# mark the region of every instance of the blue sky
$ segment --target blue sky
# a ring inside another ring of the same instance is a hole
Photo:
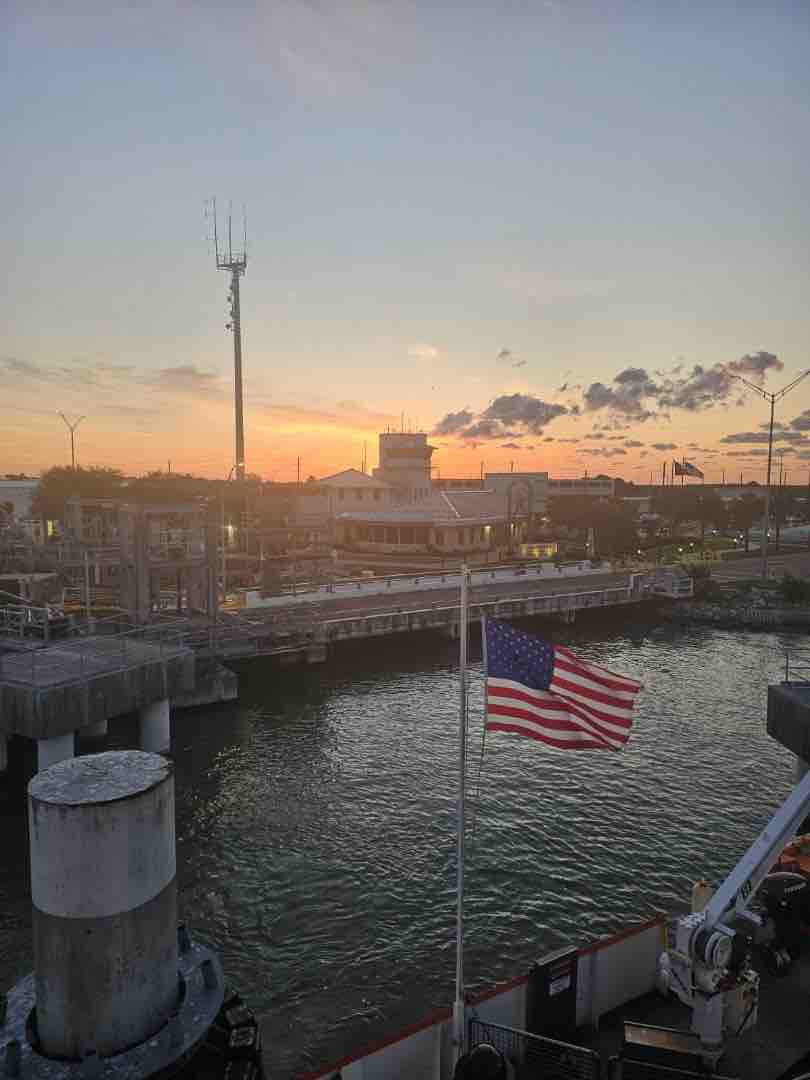
[[[605,469],[641,478],[661,460],[656,442],[719,469],[761,471],[761,461],[719,441],[765,420],[764,404],[729,398],[690,409],[654,407],[647,419],[583,408],[583,391],[630,368],[652,373],[724,365],[763,349],[785,364],[766,384],[779,387],[808,364],[808,181],[810,177],[810,9],[803,3],[432,3],[322,2],[51,4],[10,2],[1,16],[6,165],[0,174],[7,254],[0,345],[0,472],[64,461],[67,439],[54,410],[88,414],[79,440],[82,459],[140,471],[166,463],[218,475],[233,462],[225,283],[207,252],[204,201],[214,194],[248,208],[250,260],[243,288],[248,465],[268,476],[291,477],[298,454],[313,473],[359,463],[363,443],[403,413],[428,430],[457,410],[478,416],[504,394],[581,407],[543,426],[543,443],[528,429],[481,441],[452,432],[434,458],[446,474],[515,465],[570,474]],[[609,419],[612,431],[645,445],[603,461],[584,441]],[[810,407],[810,379],[782,407],[787,425]]]

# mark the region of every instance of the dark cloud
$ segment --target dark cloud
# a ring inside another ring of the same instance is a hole
[[[769,438],[767,431],[747,431],[727,435],[720,439],[721,444],[768,443]],[[806,441],[805,436],[799,431],[774,431],[774,440],[783,442],[802,443]]]
[[[725,457],[753,457],[758,456],[760,457],[767,456],[768,451],[765,449],[748,449],[750,450],[734,451],[729,451],[725,453]]]
[[[550,436],[546,436],[543,440],[544,444],[545,443],[555,442],[554,438]]]
[[[763,381],[768,371],[781,371],[784,365],[774,354],[762,352],[743,355],[739,360],[716,364],[708,368],[698,364],[685,374],[680,364],[668,371],[655,373],[656,379],[652,378],[644,368],[630,367],[618,373],[609,385],[602,382],[592,383],[583,394],[585,407],[588,411],[607,410],[615,417],[643,421],[669,409],[678,409],[694,412],[720,404],[731,404],[740,389],[736,376],[742,375],[758,382]],[[746,398],[737,396],[736,403],[741,405]]]
[[[480,440],[501,438],[505,436],[504,426],[499,420],[485,419],[479,419],[477,422],[464,429],[460,432],[461,437],[467,440],[476,439]]]
[[[448,435],[457,433],[470,424],[473,419],[473,413],[465,409],[456,412],[446,414],[444,418],[435,426],[431,433],[433,435]]]
[[[758,382],[762,381],[769,370],[780,371],[784,370],[784,364],[776,355],[763,351],[745,355],[738,360],[731,362],[728,366],[729,370],[737,374],[749,377]]]
[[[496,359],[497,363],[515,368],[524,367],[527,361],[516,358],[511,350],[504,348],[498,352]]]
[[[517,450],[522,450],[523,448],[518,444],[511,442],[507,443],[501,444],[501,448]]]
[[[810,409],[804,411],[792,420],[790,423],[791,428],[797,431],[806,431],[810,430]]]
[[[629,448],[640,448],[644,446],[642,442],[635,440],[628,440],[623,443],[624,447]]]
[[[502,395],[496,398],[482,414],[482,420],[497,420],[507,425],[518,424],[524,427],[529,433],[540,434],[545,426],[559,416],[568,414],[569,410],[565,405],[546,402],[532,395],[516,393],[509,395]]]
[[[626,418],[631,417],[638,421],[643,421],[653,416],[653,412],[643,404],[646,398],[655,398],[658,392],[658,386],[643,368],[626,368],[614,377],[612,386],[607,386],[601,382],[592,383],[583,394],[585,407],[589,411],[605,409]]]
[[[677,449],[677,444],[669,443],[655,443],[651,444],[653,449],[660,451],[668,451]]]
[[[588,440],[603,440],[607,437],[603,433],[599,432],[592,432],[585,435],[584,434],[584,438]]]
[[[604,457],[625,456],[627,452],[624,448],[612,447],[610,448],[583,448],[577,451],[578,454],[584,455]]]

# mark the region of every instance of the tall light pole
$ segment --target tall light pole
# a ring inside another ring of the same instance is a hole
[[[72,424],[69,422],[64,413],[60,411],[59,414],[70,432],[71,448],[71,467],[74,472],[76,467],[75,456],[75,432],[82,420],[86,418],[85,416],[81,416]]]
[[[767,467],[765,508],[762,531],[761,560],[761,575],[763,580],[767,579],[767,555],[770,512],[771,478],[771,470],[773,450],[773,433],[775,404],[783,398],[805,378],[810,374],[810,368],[801,374],[781,390],[777,392],[769,392],[739,375],[735,374],[732,377],[742,382],[749,388],[753,390],[765,400],[770,403],[770,414]]]
[[[223,604],[227,595],[227,562],[226,539],[225,512],[225,495],[226,485],[231,481],[234,471],[239,466],[233,465],[230,470],[221,490],[221,531],[222,551],[221,568],[223,587]]]

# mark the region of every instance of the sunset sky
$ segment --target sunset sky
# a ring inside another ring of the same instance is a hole
[[[605,0],[431,0],[144,0],[132,3],[7,0],[0,15],[3,158],[0,181],[5,226],[0,349],[0,474],[70,462],[69,435],[57,413],[86,417],[78,430],[78,460],[139,473],[160,467],[225,477],[233,463],[232,340],[225,329],[227,276],[215,269],[203,209],[212,195],[248,215],[249,263],[243,285],[247,469],[275,479],[325,473],[377,459],[376,433],[400,423],[430,431],[441,476],[476,476],[480,468],[544,469],[559,477],[603,472],[645,482],[673,457],[695,461],[711,479],[764,476],[767,405],[731,376],[736,373],[777,390],[810,366],[810,7],[804,2]],[[792,481],[806,480],[810,466],[810,377],[777,407],[779,444]]]

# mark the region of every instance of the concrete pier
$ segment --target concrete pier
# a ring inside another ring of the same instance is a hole
[[[170,704],[168,698],[164,698],[156,702],[142,707],[138,710],[138,719],[141,750],[153,753],[162,753],[170,751],[171,741]]]
[[[176,927],[176,881],[173,774],[171,764],[159,755],[130,751],[91,755],[60,763],[34,777],[28,786],[38,1051],[50,1058],[83,1059],[94,1052],[104,1058],[147,1040],[165,1025],[178,1004],[178,949]]]
[[[41,738],[37,740],[37,760],[38,770],[42,771],[55,764],[75,756],[75,735],[73,731],[48,738]]]
[[[105,717],[101,719],[93,722],[86,727],[81,732],[82,736],[89,738],[96,739],[105,737],[108,733],[108,721]]]

